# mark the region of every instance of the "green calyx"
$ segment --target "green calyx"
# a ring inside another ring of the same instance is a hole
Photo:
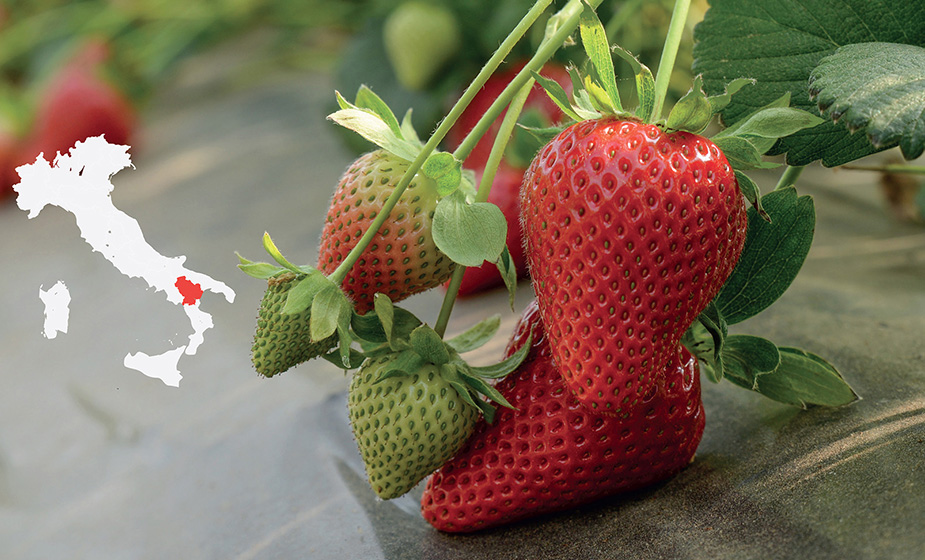
[[[316,269],[308,265],[296,266],[283,256],[269,235],[265,232],[263,240],[265,249],[277,263],[254,262],[239,255],[239,268],[252,277],[268,280],[268,289],[261,306],[261,312],[255,339],[253,358],[258,372],[269,377],[307,360],[324,355],[330,349],[339,346],[336,352],[342,367],[350,367],[352,338],[350,328],[353,306],[337,284]],[[281,338],[285,339],[285,349],[279,348],[275,341]],[[272,348],[264,349],[269,343]]]
[[[511,408],[510,403],[491,385],[486,380],[502,378],[516,369],[527,355],[528,345],[521,351],[494,365],[479,367],[469,365],[460,355],[481,347],[495,335],[500,325],[500,317],[494,316],[477,324],[454,338],[444,341],[439,334],[427,325],[422,323],[410,313],[394,306],[387,296],[378,293],[375,302],[375,319],[371,316],[364,316],[355,321],[355,329],[362,334],[368,342],[365,354],[366,359],[378,359],[384,356],[391,356],[390,363],[381,370],[377,383],[391,378],[413,376],[426,366],[437,366],[441,378],[454,388],[464,402],[481,410],[487,421],[492,423],[495,412],[492,402]]]

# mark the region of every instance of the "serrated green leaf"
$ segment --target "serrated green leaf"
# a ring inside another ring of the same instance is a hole
[[[425,161],[421,169],[423,174],[433,180],[436,184],[438,196],[443,197],[448,195],[455,191],[460,185],[462,178],[462,166],[460,161],[455,158],[452,154],[444,152],[433,152]]]
[[[825,0],[711,0],[711,7],[695,30],[693,72],[703,74],[705,91],[709,94],[722,93],[728,76],[750,76],[758,80],[756,85],[737,94],[723,112],[723,121],[728,124],[735,123],[754,108],[789,91],[793,93],[793,106],[812,112],[816,106],[808,97],[808,77],[820,61],[845,45],[861,43],[882,42],[922,45],[922,31],[925,27],[925,12],[919,3],[906,0]],[[840,165],[878,151],[863,134],[851,135],[843,126],[826,123],[797,133],[782,140],[771,150],[770,155],[787,153],[787,163],[797,167],[820,159],[825,166]]]
[[[646,65],[642,64],[636,56],[619,46],[615,46],[615,51],[621,58],[629,64],[634,73],[637,96],[639,105],[636,110],[635,114],[645,122],[650,122],[654,116],[654,112],[656,99],[655,88],[655,80],[650,69]]]
[[[712,106],[702,89],[700,77],[698,76],[694,80],[691,90],[678,101],[669,113],[666,124],[667,128],[673,130],[682,130],[698,134],[703,131],[713,118]]]
[[[438,365],[442,365],[448,363],[450,359],[450,355],[445,343],[441,337],[430,327],[426,325],[421,325],[412,331],[410,335],[411,348],[426,361]]]
[[[781,362],[780,353],[774,343],[766,339],[748,335],[731,335],[726,338],[723,349],[723,360],[724,374],[727,378],[740,380],[744,383],[749,384],[753,390],[758,387],[758,378],[762,375],[775,371]]]
[[[496,205],[489,203],[467,203],[462,193],[457,191],[439,201],[436,207],[433,222],[432,234],[435,243],[439,249],[455,262],[467,266],[481,266],[484,261],[493,262],[497,261],[505,247],[507,231],[507,222],[502,212]]]
[[[339,325],[343,325],[345,321],[349,322],[352,306],[338,286],[330,283],[318,291],[312,299],[310,317],[310,335],[313,341],[319,341],[327,338],[335,332]]]
[[[708,98],[712,108],[713,114],[718,113],[724,109],[730,102],[733,95],[739,91],[746,85],[754,85],[756,80],[749,78],[737,78],[726,84],[724,92],[721,94],[712,96]]]
[[[806,408],[807,405],[816,405],[837,407],[846,405],[856,401],[859,397],[841,375],[836,368],[819,356],[796,348],[780,347],[780,364],[775,371],[758,377],[755,391],[773,400]]]
[[[420,151],[418,147],[397,136],[388,125],[379,116],[363,109],[340,109],[327,117],[329,119],[346,128],[353,131],[380,147],[399,157],[412,162]]]
[[[622,112],[622,105],[617,85],[612,56],[604,28],[593,8],[585,4],[579,20],[579,29],[583,46],[599,83],[607,93],[611,106],[617,110]]]
[[[877,42],[845,45],[822,60],[809,76],[810,97],[815,100],[825,116],[835,122],[845,122],[850,133],[865,127],[864,132],[872,145],[878,149],[899,145],[905,159],[915,159],[925,151],[925,49],[920,46]]]
[[[500,326],[501,320],[501,316],[497,314],[479,322],[462,333],[446,341],[446,343],[457,352],[462,354],[479,348],[489,341],[497,332]]]
[[[752,206],[761,218],[769,222],[773,221],[762,206],[760,190],[755,182],[743,172],[738,170],[733,170],[740,190],[745,198]]]
[[[318,273],[307,275],[303,278],[297,281],[291,286],[287,295],[287,300],[281,311],[284,314],[297,314],[310,308],[315,295],[325,288],[332,285],[331,281],[327,279],[324,275],[319,272]]]
[[[365,85],[361,85],[358,91],[355,104],[357,108],[369,110],[380,118],[392,131],[398,139],[404,139],[401,127],[396,117],[393,112],[384,101],[369,88]]]
[[[792,283],[804,262],[812,242],[815,223],[814,201],[808,196],[798,196],[795,188],[790,187],[773,191],[762,197],[762,204],[772,221],[763,220],[754,208],[748,209],[748,222],[745,246],[736,267],[715,300],[716,304],[729,324],[738,323],[764,310],[780,297]]]
[[[543,88],[552,101],[563,111],[563,113],[576,122],[584,120],[582,117],[580,117],[572,107],[567,94],[562,86],[554,80],[545,77],[534,71],[532,73],[533,77]]]

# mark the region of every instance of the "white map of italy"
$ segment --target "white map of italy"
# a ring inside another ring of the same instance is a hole
[[[205,290],[223,295],[229,303],[234,301],[235,292],[226,284],[184,267],[185,256],[165,257],[148,245],[137,221],[114,206],[110,195],[114,188],[110,178],[118,172],[132,165],[127,146],[109,144],[101,135],[76,144],[68,154],[59,154],[52,165],[40,155],[34,163],[16,168],[22,181],[13,188],[18,193],[17,204],[32,219],[47,205],[57,206],[74,215],[82,236],[94,251],[99,252],[125,276],[144,279],[154,290],[164,292],[168,301],[181,306],[188,317],[193,330],[186,344],[158,355],[150,356],[142,352],[125,355],[125,366],[162,381],[169,386],[178,386],[182,377],[177,366],[182,354],[194,355],[203,340],[203,333],[213,326],[212,317],[200,309],[200,298]],[[65,301],[62,309],[58,306],[54,331],[67,332],[67,309]],[[62,312],[64,316],[64,326],[60,325]]]

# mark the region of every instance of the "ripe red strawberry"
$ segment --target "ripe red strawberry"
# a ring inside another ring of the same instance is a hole
[[[554,364],[548,342],[536,334],[542,330],[535,305],[527,309],[507,352],[521,347],[528,332],[534,332],[534,344],[526,361],[497,387],[515,408],[500,410],[493,426],[481,420],[463,449],[429,479],[421,504],[423,517],[437,529],[450,532],[475,531],[550,512],[566,509],[614,494],[641,488],[674,475],[691,461],[703,433],[704,421],[697,363],[683,347],[673,352],[662,373],[664,381],[639,406],[616,417],[597,414],[584,407],[570,391]]]
[[[744,199],[726,158],[711,141],[687,132],[666,133],[655,125],[611,117],[573,124],[557,136],[537,156],[526,173],[522,193],[522,216],[530,271],[553,356],[570,388],[584,404],[605,414],[621,415],[635,409],[660,388],[667,364],[677,356],[682,335],[718,292],[736,264],[744,243],[747,220]]]
[[[116,144],[127,144],[131,142],[136,120],[134,110],[127,98],[103,77],[103,64],[108,55],[108,46],[99,42],[88,42],[52,78],[42,92],[36,111],[36,120],[20,152],[19,163],[31,163],[41,152],[47,160],[53,160],[58,152],[66,153],[77,142],[93,136],[104,135],[108,142]]]
[[[432,180],[418,175],[410,184],[391,213],[390,218],[377,234],[347,275],[342,285],[344,292],[354,301],[357,312],[363,314],[372,309],[374,293],[385,293],[394,302],[442,284],[449,278],[455,265],[435,245],[432,235],[432,220],[437,201],[437,192]],[[327,274],[334,271],[368,228],[410,163],[384,150],[376,150],[360,157],[348,169],[338,183],[324,225],[317,268]]]
[[[519,194],[524,171],[513,167],[502,161],[496,173],[488,201],[498,206],[504,215],[508,224],[506,243],[519,276],[525,277],[527,271],[522,239],[522,230],[520,220],[520,199]],[[481,266],[466,268],[458,294],[462,296],[469,296],[500,285],[504,283],[498,268],[492,263],[486,263]]]

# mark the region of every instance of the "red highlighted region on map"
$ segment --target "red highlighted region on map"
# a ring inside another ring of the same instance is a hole
[[[182,305],[195,305],[202,296],[203,292],[201,285],[190,281],[184,276],[179,276],[175,284],[183,298]]]

